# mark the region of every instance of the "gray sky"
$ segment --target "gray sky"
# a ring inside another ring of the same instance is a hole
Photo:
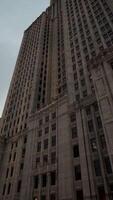
[[[41,14],[41,12],[45,10],[49,4],[50,0],[0,0],[0,116],[1,116],[6,97],[8,90],[10,82],[15,65],[17,57],[21,42],[24,30]]]

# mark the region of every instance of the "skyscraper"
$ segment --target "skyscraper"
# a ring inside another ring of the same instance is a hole
[[[31,25],[24,33],[23,39],[11,83],[3,113],[1,122],[0,149],[0,157],[1,161],[0,168],[0,200],[84,200],[109,200],[113,199],[113,46],[113,4],[112,0],[51,0],[50,6]]]

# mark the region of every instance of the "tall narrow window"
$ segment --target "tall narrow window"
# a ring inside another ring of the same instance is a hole
[[[52,171],[50,175],[51,185],[55,185],[56,183],[56,172],[54,170],[53,173]]]
[[[81,180],[81,170],[80,165],[76,166],[75,167],[75,179],[77,180]]]
[[[21,180],[19,180],[18,182],[17,189],[18,194],[19,193],[21,189]]]
[[[34,175],[34,188],[37,189],[38,187],[39,182],[39,178],[37,174],[35,177]]]

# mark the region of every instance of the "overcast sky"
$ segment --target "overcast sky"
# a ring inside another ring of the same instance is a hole
[[[0,0],[0,116],[1,116],[6,97],[12,75],[16,61],[21,42],[24,30],[41,14],[41,12],[45,10],[49,4],[50,0]]]

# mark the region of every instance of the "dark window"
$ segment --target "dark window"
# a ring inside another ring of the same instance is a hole
[[[77,192],[76,190],[77,200],[83,200],[83,191],[82,190],[78,190]]]
[[[11,189],[11,183],[9,183],[8,187],[7,194],[9,194]]]
[[[54,146],[56,145],[56,136],[52,136],[51,141],[51,145]]]
[[[41,200],[46,200],[46,196],[45,195],[41,195]]]
[[[56,152],[52,152],[51,155],[51,162],[53,165],[56,161]]]
[[[44,140],[44,149],[47,149],[48,147],[48,139]]]
[[[11,173],[10,175],[12,178],[14,169],[12,166],[11,169]]]
[[[100,140],[102,149],[106,150],[104,149],[106,149],[106,145],[105,136],[103,134],[101,137],[100,135]]]
[[[52,119],[55,119],[56,117],[56,112],[52,113]]]
[[[49,120],[49,116],[46,116],[45,118],[45,122],[48,122]]]
[[[78,145],[75,145],[73,148],[73,156],[76,157],[74,158],[79,157],[79,149]]]
[[[77,180],[81,180],[81,170],[80,165],[76,166],[75,167],[75,179]]]
[[[51,129],[52,127],[52,131],[55,131],[56,129],[56,124],[52,124],[52,125]]]
[[[41,142],[38,142],[37,147],[37,152],[40,152],[41,150]]]
[[[34,188],[37,189],[38,187],[39,182],[39,178],[37,174],[35,177],[34,175]]]
[[[39,130],[38,135],[39,137],[42,136],[42,130]]]
[[[24,144],[27,143],[27,137],[25,137],[24,140]]]
[[[13,161],[15,161],[16,157],[16,152],[15,152],[13,157]]]
[[[98,188],[99,200],[105,200],[106,198],[104,187],[100,187]]]
[[[47,176],[48,175],[44,174],[42,176],[42,187],[46,187],[47,181]]]
[[[21,189],[21,180],[19,180],[18,182],[17,189],[18,194],[19,193]]]
[[[100,164],[99,160],[95,160],[94,163],[95,172],[96,176],[101,176],[101,171]]]
[[[9,169],[9,167],[8,169],[7,167],[6,178],[8,177]]]
[[[49,156],[45,155],[43,157],[43,165],[46,165],[48,162],[48,157]]]
[[[50,200],[56,200],[56,195],[55,194],[51,194],[50,196]]]
[[[109,157],[106,157],[105,160],[105,164],[107,173],[110,174],[112,173],[112,170],[110,161]]]
[[[22,151],[22,158],[26,157],[25,156],[25,147]]]
[[[89,132],[92,132],[93,130],[93,124],[92,120],[89,120],[88,123]]]
[[[100,130],[102,128],[102,124],[101,119],[100,117],[97,117],[97,125]]]
[[[72,113],[71,116],[71,122],[75,122],[76,120],[76,113]]]
[[[4,184],[3,191],[2,195],[3,194],[4,196],[6,189],[6,184]]]
[[[52,171],[50,175],[51,185],[55,185],[56,183],[56,172],[54,170],[53,173]]]
[[[72,130],[72,138],[76,138],[77,136],[77,127],[73,127]]]
[[[46,127],[45,129],[45,133],[46,135],[49,131],[49,127]]]
[[[91,146],[92,152],[96,152],[97,150],[97,146],[96,139],[91,139]]]

